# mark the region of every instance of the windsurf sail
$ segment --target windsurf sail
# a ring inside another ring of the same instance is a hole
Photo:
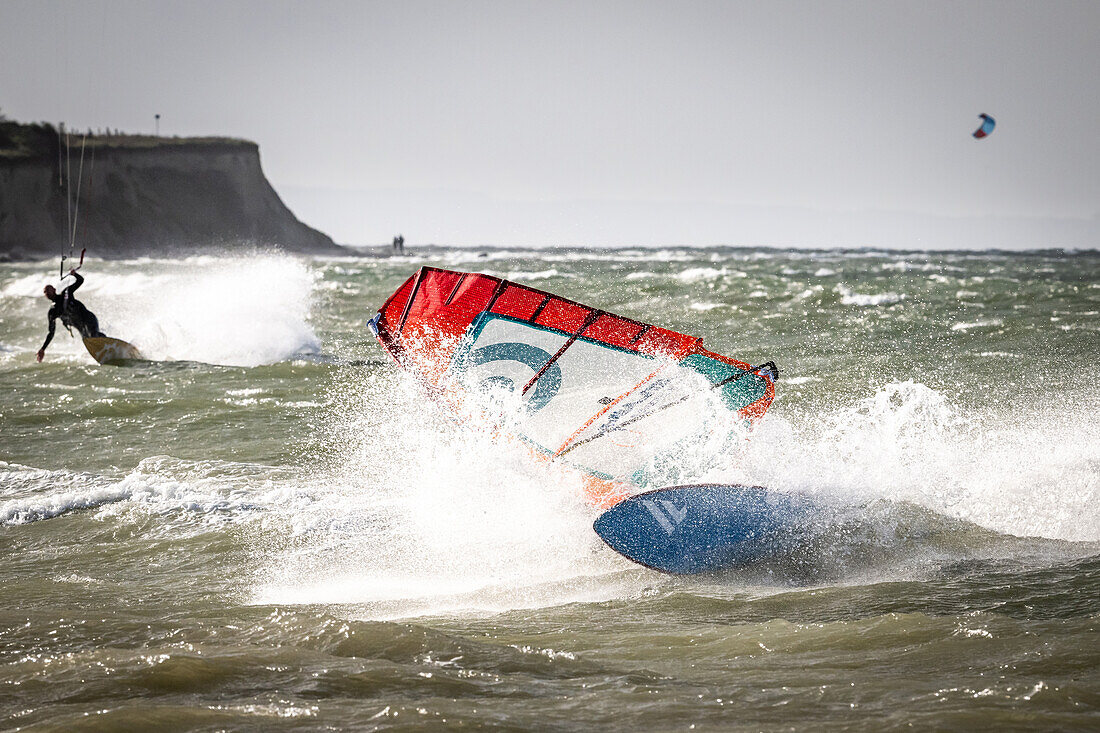
[[[773,400],[778,371],[772,361],[757,366],[706,350],[699,338],[609,313],[553,294],[488,275],[423,267],[400,286],[368,324],[398,365],[417,376],[431,395],[450,402],[459,393],[503,391],[516,400],[524,413],[519,435],[538,455],[567,462],[583,472],[592,502],[606,506],[639,490],[668,484],[682,477],[674,474],[678,455],[701,441],[727,441],[733,430],[762,416]]]

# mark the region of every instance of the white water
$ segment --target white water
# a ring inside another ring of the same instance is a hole
[[[407,380],[384,386],[391,377],[377,376],[370,385],[346,386],[347,394],[367,395],[344,403],[345,423],[338,439],[349,441],[329,494],[311,507],[310,515],[323,518],[319,527],[298,527],[300,543],[283,552],[256,592],[256,602],[368,604],[370,615],[405,616],[473,609],[490,611],[637,595],[659,578],[622,560],[600,544],[590,527],[597,512],[583,504],[579,485],[569,472],[531,460],[523,448],[463,429],[429,407],[414,408],[422,398]],[[1018,416],[966,415],[933,390],[912,381],[886,385],[865,399],[825,415],[789,418],[776,411],[764,420],[749,443],[698,477],[705,480],[752,484],[860,502],[881,499],[908,502],[1003,533],[1078,541],[1100,541],[1100,441],[1086,414],[1054,425],[1023,412]],[[395,389],[401,397],[388,405],[372,396]],[[707,456],[684,456],[685,462],[706,465]],[[879,531],[892,532],[889,521]]]
[[[222,257],[197,256],[180,260],[155,260],[137,272],[98,272],[89,266],[81,273],[87,278],[76,295],[97,315],[102,332],[134,344],[149,358],[162,361],[194,361],[212,364],[256,366],[319,352],[319,342],[309,321],[316,276],[307,261],[281,254],[259,254],[248,256]],[[49,281],[59,288],[72,282],[33,274],[10,280],[0,291],[0,298],[19,298],[45,310],[48,305],[42,297],[42,286]],[[86,359],[78,340],[69,339],[60,326],[48,354]],[[25,347],[32,352],[39,344],[28,342]]]
[[[1087,398],[1071,406],[1018,404],[998,411],[967,412],[951,404],[944,396],[919,383],[909,381],[885,385],[862,401],[825,414],[784,415],[774,407],[753,438],[741,480],[777,488],[861,499],[874,498],[906,501],[1007,534],[1079,541],[1100,541],[1100,434]]]
[[[635,596],[660,579],[606,550],[590,529],[597,511],[584,504],[578,479],[569,471],[532,459],[525,447],[467,429],[425,403],[411,380],[391,372],[372,372],[334,389],[325,432],[334,454],[325,464],[286,468],[153,457],[117,478],[0,465],[0,521],[18,524],[90,508],[98,520],[140,521],[152,515],[158,534],[205,532],[232,522],[249,528],[264,569],[245,595],[255,603],[359,603],[371,617],[398,617],[464,610],[493,611]],[[1100,541],[1100,443],[1086,411],[1043,414],[966,414],[926,386],[911,381],[886,385],[864,399],[822,415],[785,415],[778,405],[739,452],[701,478],[863,501],[874,499],[903,500],[1004,533],[1079,541]]]
[[[360,383],[344,385],[335,396],[344,420],[331,427],[334,441],[342,447],[337,461],[322,481],[331,489],[310,508],[308,525],[295,516],[296,546],[282,552],[256,593],[256,602],[371,603],[383,615],[400,616],[469,608],[497,610],[618,596],[620,583],[593,583],[590,579],[629,567],[629,563],[603,551],[590,526],[596,513],[582,502],[578,475],[534,459],[524,446],[464,428],[423,400],[409,378],[377,373]]]
[[[330,463],[305,462],[290,469],[155,457],[116,477],[7,467],[0,477],[0,522],[30,521],[88,507],[96,519],[139,520],[153,515],[163,532],[201,531],[209,525],[230,522],[248,527],[264,570],[246,594],[254,602],[374,604],[376,615],[398,616],[465,608],[493,610],[631,595],[660,580],[606,550],[590,529],[595,512],[581,501],[576,476],[533,461],[523,450],[462,429],[429,406],[409,382],[382,369],[338,386],[335,405],[319,430],[336,454]],[[1073,540],[1100,541],[1100,435],[1096,434],[1096,395],[1074,395],[1075,403],[990,406],[970,413],[921,383],[883,384],[860,399],[820,413],[789,411],[781,398],[741,454],[730,456],[706,478],[863,500],[879,498],[903,500],[1001,532]],[[82,293],[109,330],[131,338],[152,356],[227,364],[268,364],[316,347],[308,313],[316,285],[308,265],[287,256],[256,256],[230,260],[202,258],[152,263],[140,274],[91,273]],[[28,275],[5,283],[0,294],[40,306],[42,278]],[[838,292],[843,305],[872,307],[902,302],[904,294]],[[660,276],[706,282],[737,275],[711,267]],[[248,387],[226,393],[236,407],[258,398]],[[7,354],[31,348],[31,341],[6,341]],[[546,276],[551,270],[530,269],[530,276]]]

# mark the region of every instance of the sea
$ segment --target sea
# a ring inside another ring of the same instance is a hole
[[[240,731],[391,730],[683,731],[1100,730],[1100,253],[699,248],[469,248],[416,248],[401,256],[309,259],[259,248],[230,255],[85,262],[79,298],[98,315],[103,331],[136,344],[149,360],[100,367],[61,326],[42,363],[34,359],[46,331],[45,283],[58,284],[57,261],[0,264],[0,729],[25,731]],[[424,264],[497,275],[632,318],[700,336],[707,348],[755,364],[774,360],[781,370],[774,403],[732,460],[719,463],[707,480],[763,486],[861,506],[859,515],[825,528],[803,555],[701,577],[673,577],[633,564],[599,541],[578,480],[449,415],[386,355],[365,326],[390,293]]]

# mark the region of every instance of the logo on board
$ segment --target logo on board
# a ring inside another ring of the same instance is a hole
[[[678,509],[673,501],[668,499],[653,500],[644,498],[641,503],[649,512],[668,535],[672,535],[688,514],[688,508]]]

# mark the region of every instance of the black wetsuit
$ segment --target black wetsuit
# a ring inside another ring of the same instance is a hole
[[[42,348],[43,352],[54,337],[56,319],[60,318],[63,324],[67,327],[77,329],[84,338],[103,337],[104,333],[100,332],[97,318],[79,301],[73,297],[73,292],[80,287],[85,279],[76,272],[71,273],[75,280],[73,284],[65,288],[54,300],[54,304],[48,312],[49,326],[48,334]]]

